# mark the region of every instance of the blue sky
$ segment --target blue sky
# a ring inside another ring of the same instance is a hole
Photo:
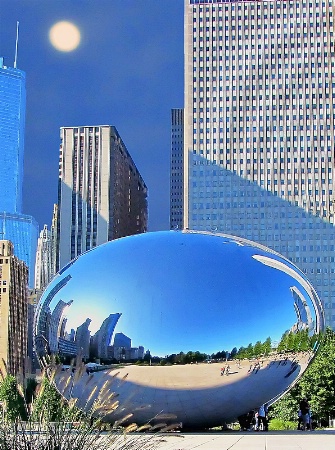
[[[295,286],[304,296],[314,318],[315,314],[311,300],[301,283],[301,277],[293,276],[276,264],[285,260],[272,254],[248,245],[239,245],[234,241],[219,236],[170,231],[158,233],[146,233],[116,240],[98,247],[81,256],[61,274],[53,279],[42,298],[44,302],[57,283],[70,275],[70,279],[54,296],[50,306],[52,312],[61,299],[66,302],[74,300],[67,312],[67,330],[76,329],[88,318],[92,319],[90,330],[92,335],[99,329],[104,319],[111,314],[122,313],[114,332],[122,332],[131,338],[133,346],[142,345],[154,355],[163,356],[167,354],[199,350],[209,354],[246,345],[260,340],[264,342],[269,335],[277,343],[285,331],[290,329],[297,321],[291,287]],[[269,258],[264,263],[260,256]],[[275,263],[271,268],[268,261]]]
[[[53,205],[57,200],[58,162],[59,152],[59,127],[64,126],[110,124],[116,126],[149,189],[149,230],[169,229],[169,163],[170,141],[170,108],[183,106],[183,0],[0,0],[0,56],[4,56],[6,65],[13,66],[15,45],[16,21],[20,22],[18,68],[25,71],[27,76],[27,100],[25,150],[24,213],[33,215],[42,228],[44,223],[50,225]],[[55,50],[49,42],[48,35],[50,27],[62,19],[77,24],[82,36],[81,44],[75,52],[63,53]]]

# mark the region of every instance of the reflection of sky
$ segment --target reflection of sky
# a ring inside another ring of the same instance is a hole
[[[161,355],[189,350],[210,353],[254,343],[258,340],[264,341],[269,335],[275,341],[279,340],[283,332],[291,328],[296,319],[290,287],[294,284],[309,298],[303,287],[288,274],[259,263],[252,255],[277,257],[251,245],[239,245],[225,237],[198,233],[170,232],[151,233],[124,238],[103,245],[84,255],[62,273],[61,277],[71,274],[72,278],[56,295],[51,305],[53,309],[60,298],[65,301],[75,300],[67,312],[67,331],[80,325],[88,318],[93,319],[90,328],[92,333],[96,332],[105,318],[112,313],[123,313],[114,332],[122,332],[131,338],[133,346],[142,345],[153,353]],[[56,277],[49,287],[45,295],[60,278]],[[282,263],[286,260],[278,258]]]

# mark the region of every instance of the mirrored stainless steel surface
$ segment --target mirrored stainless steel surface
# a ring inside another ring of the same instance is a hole
[[[35,347],[40,358],[57,353],[65,364],[79,353],[89,366],[73,390],[83,406],[90,393],[91,383],[100,388],[109,376],[113,382],[110,387],[118,392],[121,407],[117,414],[134,413],[132,420],[142,423],[161,413],[187,426],[196,427],[213,426],[235,418],[274,399],[291,387],[307,368],[319,343],[319,334],[325,329],[322,306],[313,287],[305,276],[294,264],[275,252],[249,241],[221,234],[186,231],[169,231],[142,234],[113,241],[100,246],[74,260],[58,274],[47,288],[38,306],[35,323]],[[102,368],[92,363],[109,365],[111,372],[97,371],[88,383],[89,371]],[[58,379],[59,390],[65,389],[67,374]]]

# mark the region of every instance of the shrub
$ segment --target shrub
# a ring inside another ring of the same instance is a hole
[[[269,423],[269,429],[270,431],[285,430],[296,430],[297,428],[297,423],[292,421],[286,421],[278,419],[272,419]]]
[[[66,387],[71,394],[66,399],[57,390],[54,383],[55,378],[61,374],[61,366],[46,367],[42,383],[37,387],[31,404],[26,403],[22,386],[13,383],[13,377],[7,375],[3,367],[0,373],[2,380],[0,387],[0,392],[7,392],[9,384],[12,389],[12,396],[4,399],[6,412],[4,421],[0,423],[0,450],[7,450],[134,450],[138,449],[145,450],[157,448],[162,440],[161,435],[156,431],[168,431],[176,426],[168,426],[164,423],[153,425],[149,423],[143,426],[138,426],[134,423],[123,426],[130,421],[132,414],[128,414],[127,416],[111,425],[103,422],[104,416],[110,414],[119,407],[118,401],[112,400],[118,395],[109,391],[108,380],[104,385],[97,398],[93,398],[97,389],[90,388],[93,402],[84,412],[77,407],[77,398],[72,397],[72,393],[77,382],[85,371],[85,366],[82,364],[77,366],[76,374],[72,377],[72,371],[69,372]],[[23,406],[24,414],[19,414],[17,404]],[[151,435],[139,433],[145,431],[155,431]],[[109,431],[103,431],[108,427]],[[12,401],[14,397],[16,404]]]

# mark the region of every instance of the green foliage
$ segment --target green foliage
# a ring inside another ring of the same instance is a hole
[[[248,359],[262,356],[267,355],[271,352],[272,348],[272,342],[270,337],[268,337],[264,342],[258,341],[257,341],[254,346],[251,342],[247,347],[240,347],[240,348],[235,355],[235,358],[242,359]]]
[[[300,390],[296,387],[295,387],[283,397],[273,405],[271,407],[269,410],[269,419],[276,419],[283,422],[290,421],[297,421],[300,397]]]
[[[296,386],[287,394],[272,406],[270,412],[270,416],[283,420],[296,420],[299,406],[299,402],[301,398],[306,397],[310,404],[313,416],[319,420],[328,420],[329,414],[333,414],[335,410],[335,334],[332,330],[327,329],[322,344],[313,361]],[[313,347],[317,341],[315,337],[310,338],[302,331],[298,340],[300,348],[304,348],[307,343],[309,348]],[[281,342],[288,342],[288,333],[286,333]]]
[[[283,334],[281,340],[278,345],[277,350],[278,352],[295,351],[303,351],[312,350],[316,341],[318,340],[318,335],[313,335],[312,337],[308,336],[308,330],[302,330],[295,332],[288,331]]]
[[[185,353],[181,352],[178,354],[167,355],[166,357],[162,359],[160,363],[161,363],[162,366],[162,360],[166,363],[175,364],[185,364],[201,362],[206,360],[207,356],[207,354],[201,353],[199,351],[193,352],[194,351],[190,351],[185,354]]]
[[[40,386],[39,387],[38,395],[34,401],[33,406],[31,417],[32,421],[49,422],[53,422],[62,420],[67,414],[67,406],[64,402],[62,397],[54,386],[47,377],[44,377]]]
[[[284,430],[296,430],[297,428],[297,422],[290,421],[277,419],[274,419],[269,422],[269,431]]]
[[[314,361],[304,375],[299,383],[302,395],[309,399],[313,414],[317,415],[319,419],[328,419],[329,413],[335,410],[335,334],[332,330],[327,330],[325,335],[323,344]]]
[[[262,350],[263,350],[261,341],[257,341],[254,347],[253,351],[253,355],[256,357],[260,356],[262,354]]]
[[[84,365],[77,365],[74,377],[71,370],[67,375],[69,382],[65,384],[69,390],[69,399],[65,399],[59,394],[54,385],[54,381],[61,373],[61,366],[47,367],[48,378],[46,374],[32,397],[34,401],[28,406],[24,401],[22,388],[12,376],[6,376],[0,386],[2,397],[8,406],[6,413],[7,421],[0,421],[0,450],[126,450],[147,450],[157,448],[162,440],[156,431],[168,431],[173,425],[167,426],[163,423],[154,425],[149,423],[141,427],[131,422],[128,426],[121,426],[132,417],[131,413],[109,426],[109,431],[103,432],[108,425],[102,422],[106,415],[111,413],[118,408],[118,401],[110,402],[111,395],[114,399],[118,395],[108,389],[112,383],[112,379],[106,381],[92,405],[84,413],[76,407],[77,399],[72,397],[72,392],[82,376],[87,377]],[[25,406],[26,416],[19,415],[17,405]],[[93,396],[96,386],[91,384],[88,388]],[[146,430],[154,433],[148,435],[142,434]]]
[[[21,419],[25,420],[27,416],[25,407],[24,400],[18,391],[17,382],[15,378],[11,375],[7,375],[3,380],[0,385],[0,401],[5,402],[6,420],[13,422],[21,418]]]
[[[272,349],[272,342],[270,337],[268,337],[263,344],[263,353],[264,355],[268,355],[271,351]]]

